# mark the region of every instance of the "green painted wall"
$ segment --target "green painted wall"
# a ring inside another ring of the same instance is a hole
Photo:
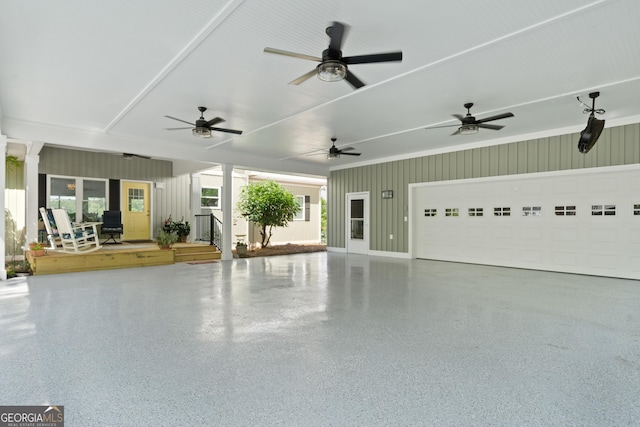
[[[403,220],[408,214],[408,184],[415,183],[564,170],[640,163],[640,123],[605,129],[593,149],[585,155],[580,153],[577,148],[579,133],[524,141],[488,147],[446,153],[334,171],[330,175],[327,186],[328,216],[327,242],[329,247],[345,248],[345,205],[346,193],[370,191],[370,249],[375,251],[408,252],[408,223]],[[381,199],[382,190],[394,190],[394,199]],[[390,234],[394,234],[394,240],[389,239]]]

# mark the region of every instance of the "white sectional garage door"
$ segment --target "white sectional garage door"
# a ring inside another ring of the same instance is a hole
[[[640,168],[627,166],[534,174],[417,184],[410,185],[411,221],[410,225],[412,256],[418,258],[465,262],[555,271],[640,279]]]

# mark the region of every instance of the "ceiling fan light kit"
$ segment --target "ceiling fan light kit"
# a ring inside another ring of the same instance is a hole
[[[211,133],[210,129],[204,127],[200,127],[196,126],[196,127],[192,129],[192,134],[195,136],[206,138],[210,138],[211,137]]]
[[[461,135],[469,135],[478,133],[479,129],[478,125],[472,124],[467,124],[469,125],[464,125],[460,126],[458,133]]]
[[[347,73],[347,66],[341,62],[336,60],[330,60],[322,63],[317,66],[317,75],[320,80],[328,82],[333,82],[342,80],[346,77]]]

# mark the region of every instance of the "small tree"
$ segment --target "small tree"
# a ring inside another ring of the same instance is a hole
[[[285,227],[294,217],[300,208],[293,194],[272,180],[267,180],[249,184],[243,187],[237,206],[238,211],[249,221],[261,227],[262,247],[267,247],[271,238],[273,227]]]

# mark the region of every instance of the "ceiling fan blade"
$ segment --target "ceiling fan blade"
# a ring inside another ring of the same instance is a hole
[[[354,149],[353,147],[346,147],[340,150],[343,152],[346,151],[350,151]]]
[[[402,61],[402,51],[397,51],[399,52],[394,52],[374,54],[355,56],[343,57],[342,60],[345,64],[351,64],[374,63],[383,62]]]
[[[345,79],[346,80],[356,89],[357,89],[366,85],[356,77],[351,71],[347,70],[347,73]]]
[[[243,133],[244,132],[240,130],[226,129],[224,128],[210,127],[210,130],[215,131],[223,132],[228,133],[239,134],[239,135]]]
[[[494,130],[499,130],[503,128],[505,126],[498,125],[486,124],[480,123],[476,125],[480,128],[482,128]]]
[[[359,156],[362,154],[360,153],[353,153],[341,151],[340,154],[343,155]]]
[[[289,83],[289,84],[298,85],[309,79],[312,76],[317,74],[317,69],[314,68],[314,69],[297,78],[290,82]]]
[[[514,116],[512,113],[508,112],[509,113],[505,113],[493,116],[478,120],[475,121],[476,124],[484,123],[485,122],[497,120],[505,118],[513,117]]]
[[[330,38],[329,50],[330,49],[338,51],[341,49],[346,31],[346,26],[339,22],[333,22],[331,26],[326,29],[326,33]]]
[[[453,136],[460,134],[460,129],[458,129],[453,133],[450,135]]]
[[[225,120],[219,117],[216,117],[212,119],[206,122],[208,126],[212,126],[214,125],[225,121]]]
[[[264,49],[264,52],[277,54],[287,56],[318,62],[322,62],[322,58],[317,57],[288,51],[268,47]]]
[[[166,118],[168,118],[185,123],[190,124],[190,125],[195,126],[195,124],[193,123],[188,122],[184,120],[176,118],[171,116],[165,115]]]
[[[188,127],[172,128],[164,128],[164,130],[180,130],[191,129],[194,127],[192,126],[193,127]]]
[[[457,114],[453,114],[451,115],[462,122],[464,117],[461,115]]]

